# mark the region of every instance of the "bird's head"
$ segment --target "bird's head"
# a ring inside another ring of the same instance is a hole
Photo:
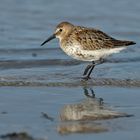
[[[48,39],[44,41],[41,45],[42,46],[46,43],[55,38],[58,38],[60,41],[66,37],[72,30],[74,26],[75,25],[70,24],[72,23],[66,22],[60,22],[62,23],[58,24],[53,34],[54,35],[51,35]]]

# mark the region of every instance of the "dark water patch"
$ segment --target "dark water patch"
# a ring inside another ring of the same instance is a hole
[[[0,136],[1,139],[4,140],[44,140],[42,139],[36,139],[31,136],[27,133],[26,132],[22,132],[18,133],[14,132],[15,133],[10,133],[3,135]]]
[[[105,62],[112,63],[123,63],[136,62],[140,62],[140,57],[135,57],[133,58],[116,58],[106,59]]]
[[[66,60],[56,59],[48,60],[44,59],[46,60],[12,60],[0,61],[0,69],[13,69],[26,68],[39,67],[54,66],[58,66],[56,65],[63,66],[71,66],[80,64],[80,62],[79,61],[71,60]]]
[[[42,49],[39,45],[40,48],[32,48],[26,49],[28,48],[22,49],[24,48],[20,49],[22,48],[17,49],[19,48],[11,48],[13,49],[7,48],[9,49],[1,48],[0,50],[0,54],[7,53],[14,53],[12,54],[23,53],[34,52],[38,53],[39,52],[45,53],[43,52],[48,52],[57,50],[57,51],[61,49],[57,48],[43,48],[42,46]]]
[[[94,86],[106,86],[123,87],[140,87],[140,80],[124,79],[123,80],[119,79],[111,79],[111,78],[109,79],[105,78],[99,79],[95,79],[88,81],[82,81],[80,80],[76,81],[78,80],[67,82],[46,82],[48,81],[43,82],[35,80],[33,81],[31,80],[30,82],[30,79],[26,80],[19,79],[15,80],[6,80],[6,78],[0,78],[1,79],[5,79],[0,81],[0,86],[35,86],[40,87],[38,86],[54,87],[73,87]]]
[[[1,60],[0,63],[0,69],[15,69],[28,68],[39,67],[56,66],[72,66],[81,64],[86,62],[84,62],[79,61],[72,59],[39,59],[41,60],[37,59],[33,60],[34,59],[29,60],[29,59],[27,60]],[[140,57],[136,57],[134,58],[115,58],[107,59],[103,62],[112,63],[123,63],[136,62],[140,62]],[[37,54],[36,53],[32,53],[33,58],[34,57],[37,57]]]

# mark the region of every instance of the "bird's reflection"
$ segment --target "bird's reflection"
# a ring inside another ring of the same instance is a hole
[[[83,87],[84,95],[84,99],[81,100],[77,102],[71,104],[67,104],[62,107],[60,112],[59,113],[60,120],[58,125],[57,126],[57,130],[59,134],[81,133],[100,133],[105,132],[111,130],[110,126],[111,127],[114,127],[112,126],[107,125],[101,121],[99,120],[103,120],[116,118],[123,117],[128,117],[132,116],[125,113],[118,112],[114,110],[113,109],[112,107],[105,103],[104,102],[103,98],[97,98],[95,95],[95,93],[91,87]],[[54,118],[46,113],[42,112],[42,117],[52,122],[54,122]]]
[[[93,89],[91,88],[89,88],[89,90],[85,87],[83,88],[84,92],[84,93],[86,97],[95,98],[95,94]],[[103,105],[103,98],[98,98],[99,100],[100,105]],[[97,98],[96,97],[96,99],[97,99]]]
[[[95,98],[95,96],[94,92],[92,88],[88,89],[90,90],[90,94],[87,88],[85,87],[82,89],[84,90],[84,94],[88,97]]]
[[[97,122],[97,120],[102,120],[115,118],[128,116],[126,115],[128,114],[118,112],[111,109],[111,107],[104,103],[103,99],[101,98],[97,98],[92,88],[83,87],[84,93],[85,96],[86,94],[86,98],[85,98],[79,102],[78,102],[74,104],[68,104],[66,105],[61,109],[60,116],[61,123],[58,125],[57,129],[60,134],[77,133],[98,133],[102,132],[109,131],[109,127],[101,123]]]

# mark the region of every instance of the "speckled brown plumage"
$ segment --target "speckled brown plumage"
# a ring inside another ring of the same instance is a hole
[[[85,51],[86,50],[97,50],[107,48],[112,48],[120,46],[124,46],[136,44],[132,41],[125,41],[117,40],[111,37],[105,33],[99,30],[92,28],[88,28],[79,26],[75,26],[68,35],[63,41],[64,41],[66,46],[67,43],[72,44],[72,42],[74,42],[78,44],[79,43]]]

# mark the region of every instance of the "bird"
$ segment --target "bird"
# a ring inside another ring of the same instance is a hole
[[[65,21],[60,23],[56,26],[56,27],[53,34],[42,43],[41,46],[42,46],[46,43],[55,38],[58,38],[60,46],[61,49],[68,55],[77,60],[90,62],[92,64],[87,65],[87,66],[84,71],[82,78],[86,80],[91,79],[91,77],[90,76],[92,72],[96,65],[104,63],[105,58],[115,53],[118,53],[123,50],[127,48],[127,46],[136,44],[134,41],[120,40],[114,38],[102,31],[98,29],[94,28],[81,26],[75,25],[69,22]]]

